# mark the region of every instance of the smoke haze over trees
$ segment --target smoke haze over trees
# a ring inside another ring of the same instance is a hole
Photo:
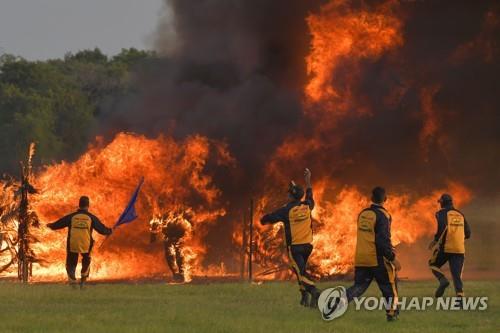
[[[141,60],[152,57],[152,53],[133,49],[124,50],[110,59],[98,49],[81,51],[75,54],[68,54],[62,59],[32,62],[10,55],[3,55],[0,59],[0,153],[2,157],[0,164],[2,172],[18,172],[18,161],[24,158],[30,142],[34,141],[37,145],[37,158],[39,163],[47,163],[64,159],[73,159],[85,150],[94,133],[93,129],[102,109],[110,107],[115,101],[132,92],[132,76],[131,69]]]

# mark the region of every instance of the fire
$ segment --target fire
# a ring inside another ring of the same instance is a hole
[[[401,22],[393,13],[396,2],[390,1],[371,10],[363,8],[359,10],[352,10],[348,1],[334,0],[323,6],[319,14],[311,14],[307,19],[308,24],[312,35],[311,52],[306,58],[307,70],[311,78],[305,87],[306,103],[309,107],[321,103],[319,110],[331,113],[343,114],[352,106],[349,102],[352,98],[350,91],[350,81],[354,81],[358,73],[355,66],[348,66],[348,71],[341,83],[336,79],[341,63],[346,60],[355,64],[366,59],[376,60],[386,51],[397,46],[402,43]]]
[[[325,196],[326,182],[317,185],[317,200],[319,204],[314,212],[313,216],[318,222],[315,229],[316,233],[314,243],[316,251],[311,259],[311,263],[315,268],[315,272],[320,276],[328,276],[347,273],[353,265],[354,253],[356,242],[356,223],[359,212],[370,205],[369,198],[355,187],[345,187],[335,196],[331,199]],[[386,206],[392,217],[392,237],[393,245],[397,247],[399,243],[413,243],[421,237],[429,237],[436,231],[436,225],[434,213],[438,208],[437,199],[441,193],[446,192],[455,193],[456,202],[460,205],[470,200],[471,194],[465,187],[456,183],[450,183],[447,188],[435,190],[427,195],[416,199],[407,194],[390,194]]]
[[[17,252],[16,248],[18,244],[18,237],[17,233],[18,225],[17,217],[18,213],[18,202],[16,202],[15,194],[18,190],[18,183],[12,179],[7,179],[0,183],[1,187],[0,196],[0,246],[0,273],[10,268],[14,263],[16,258]]]
[[[228,197],[222,185],[215,181],[214,173],[217,168],[233,168],[237,166],[227,144],[199,135],[193,135],[181,141],[165,136],[154,138],[128,133],[120,133],[108,144],[100,137],[75,163],[61,162],[47,166],[33,176],[33,182],[39,193],[31,197],[31,208],[37,213],[42,225],[32,231],[38,241],[32,246],[38,260],[33,267],[33,279],[38,280],[65,280],[65,254],[66,232],[51,232],[43,226],[73,211],[81,194],[91,198],[91,211],[108,226],[112,226],[129,200],[130,195],[141,178],[146,178],[137,205],[139,220],[115,230],[114,235],[100,248],[104,238],[94,233],[96,241],[91,270],[93,279],[132,279],[163,275],[170,269],[188,282],[195,275],[224,275],[235,271],[236,256],[230,251],[214,266],[206,266],[203,260],[211,255],[211,249],[205,241],[208,230],[227,222],[232,229],[233,245],[241,246],[244,238],[241,228],[241,211],[248,208],[236,206],[237,199]],[[356,215],[371,203],[361,184],[345,184],[334,172],[352,161],[335,160],[335,152],[341,152],[345,139],[338,123],[349,117],[372,117],[375,111],[355,97],[356,82],[363,75],[362,64],[379,60],[403,44],[403,22],[397,14],[398,1],[391,0],[378,5],[354,4],[341,0],[332,0],[306,18],[311,37],[310,53],[305,59],[309,80],[304,86],[304,123],[313,126],[312,131],[300,128],[283,140],[264,170],[257,170],[268,186],[256,192],[255,217],[278,206],[276,194],[299,168],[310,167],[313,172],[316,207],[313,212],[314,251],[310,261],[312,271],[318,278],[347,273],[352,269],[356,237]],[[386,207],[393,217],[392,236],[394,245],[414,243],[417,239],[430,236],[435,230],[434,212],[438,209],[436,199],[443,191],[452,193],[458,206],[469,201],[472,195],[468,188],[457,182],[449,181],[447,186],[437,186],[422,194],[400,190],[394,194],[388,183],[389,200]],[[265,227],[259,225],[256,217],[254,234],[256,275],[260,277],[284,278],[289,274],[281,226]],[[438,135],[440,123],[433,101],[441,86],[436,85],[421,89],[422,129],[415,141],[425,157],[434,140],[443,146],[445,138]],[[16,227],[15,182],[3,182],[0,197],[0,210],[2,245]],[[13,245],[17,241],[14,236],[8,239]],[[167,267],[166,257],[171,260]],[[152,237],[159,241],[151,242]]]
[[[65,279],[65,253],[66,231],[58,232],[49,231],[44,225],[74,211],[80,195],[88,195],[91,199],[91,210],[110,228],[116,221],[141,177],[146,178],[137,205],[139,219],[132,224],[120,227],[102,248],[94,252],[93,278],[136,278],[162,274],[166,271],[161,247],[149,243],[149,220],[159,211],[172,211],[180,209],[192,212],[192,223],[199,232],[193,237],[190,249],[200,261],[205,252],[201,240],[203,236],[202,225],[212,223],[219,217],[225,215],[225,209],[217,202],[221,191],[213,184],[211,176],[206,173],[205,166],[211,160],[220,165],[233,163],[223,143],[212,141],[200,136],[193,136],[180,143],[162,135],[156,139],[148,139],[143,136],[122,133],[106,146],[101,139],[74,163],[63,162],[49,166],[35,176],[35,186],[40,193],[32,197],[32,207],[37,213],[42,224],[41,228],[32,230],[39,242],[32,247],[41,263],[33,266],[33,276],[35,280]],[[94,232],[97,248],[103,239]]]
[[[201,250],[196,251],[193,247],[192,239],[193,233],[193,226],[186,216],[187,212],[174,212],[176,211],[163,214],[157,214],[151,219],[150,224],[151,238],[152,242],[159,238],[163,240],[165,248],[165,258],[175,280],[179,282],[187,282],[191,281],[191,272],[194,267],[199,267],[200,263],[196,260],[204,248],[200,247]]]
[[[439,91],[441,87],[437,84],[432,86],[423,88],[420,97],[423,121],[423,125],[419,136],[419,140],[423,154],[424,159],[427,161],[431,144],[436,143],[441,151],[446,154],[447,150],[447,139],[445,135],[438,132],[441,128],[441,120],[438,115],[438,111],[433,102],[435,96]]]
[[[319,12],[311,14],[307,19],[311,35],[310,54],[305,58],[310,79],[304,87],[304,113],[315,125],[311,135],[293,133],[277,150],[267,170],[267,176],[275,184],[285,184],[290,178],[289,167],[298,163],[312,168],[321,178],[313,184],[317,208],[313,211],[314,249],[310,262],[312,271],[318,278],[347,273],[352,269],[356,242],[356,222],[358,213],[370,205],[369,196],[361,192],[357,185],[347,185],[331,176],[324,176],[332,173],[323,166],[335,169],[351,162],[324,156],[326,152],[333,154],[341,150],[344,138],[338,127],[340,121],[349,117],[364,117],[373,115],[373,110],[356,100],[352,92],[358,77],[362,74],[360,67],[361,62],[375,61],[403,44],[402,21],[396,14],[398,1],[389,1],[377,6],[359,5],[357,9],[350,1],[333,0],[322,6]],[[438,208],[437,199],[442,192],[452,192],[459,205],[471,200],[471,192],[460,183],[451,181],[447,187],[433,189],[422,195],[411,193],[391,193],[386,206],[393,218],[392,231],[393,246],[404,242],[410,244],[422,237],[429,237],[436,231],[434,213]],[[426,157],[429,146],[435,139],[442,147],[444,138],[438,136],[439,122],[432,103],[434,96],[440,89],[436,86],[421,90],[423,127],[419,138],[420,148]],[[258,256],[265,271],[273,272],[268,267],[277,267],[286,257],[279,226],[272,228],[260,228]],[[259,208],[261,212],[278,207],[270,190],[260,201]]]
[[[343,186],[329,180],[321,180],[313,184],[316,205],[313,214],[314,250],[310,260],[311,272],[319,278],[345,274],[352,270],[356,243],[356,223],[359,212],[371,204],[369,198],[366,193],[362,193],[356,186]],[[450,182],[446,188],[438,189],[432,191],[426,195],[414,198],[411,194],[390,194],[386,206],[392,217],[392,240],[397,252],[397,245],[404,243],[410,244],[423,237],[431,237],[436,229],[434,212],[438,210],[437,198],[444,192],[454,193],[455,202],[460,206],[471,199],[471,192],[459,183]],[[271,228],[259,226],[257,262],[262,266],[262,271],[276,273],[271,268],[277,268],[277,274],[269,274],[274,278],[288,272],[281,264],[286,258],[286,253],[282,229],[279,224]],[[261,200],[260,208],[268,206],[269,198]],[[334,194],[330,193],[335,189],[339,189]]]

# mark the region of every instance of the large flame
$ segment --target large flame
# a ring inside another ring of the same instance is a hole
[[[316,251],[311,259],[312,264],[316,266],[316,272],[321,276],[327,276],[342,273],[347,273],[353,265],[354,253],[356,242],[356,226],[357,214],[370,204],[369,198],[354,187],[343,188],[335,197],[329,198],[325,195],[325,191],[329,184],[325,182],[317,186],[317,199],[319,204],[313,215],[318,222],[314,243]],[[451,182],[447,188],[434,190],[427,195],[419,198],[413,198],[408,194],[390,195],[386,207],[393,219],[392,228],[392,240],[394,247],[403,242],[410,244],[424,236],[429,236],[436,230],[434,214],[437,206],[436,198],[442,193],[447,192],[454,193],[458,205],[470,200],[470,193],[464,186]]]
[[[334,0],[323,6],[320,13],[310,15],[307,20],[312,36],[311,53],[306,57],[307,69],[311,79],[305,87],[306,99],[308,106],[321,104],[319,110],[326,112],[342,114],[352,107],[351,101],[350,82],[355,81],[358,74],[356,66],[349,66],[348,73],[344,75],[343,80],[336,80],[341,62],[346,60],[355,64],[367,59],[375,60],[388,50],[402,44],[401,22],[393,13],[394,1],[388,2],[372,10],[364,8],[356,11],[350,8],[350,4],[345,1]],[[331,114],[329,119],[334,119]]]
[[[149,243],[149,220],[159,211],[192,210],[192,222],[198,231],[189,243],[190,252],[196,253],[196,259],[187,261],[193,265],[202,259],[205,247],[200,243],[203,237],[201,225],[214,222],[217,218],[226,214],[224,209],[217,201],[221,191],[213,184],[211,177],[205,171],[205,165],[212,158],[216,164],[234,163],[222,143],[212,141],[200,136],[191,137],[180,143],[163,136],[156,139],[148,139],[142,136],[121,133],[108,146],[99,141],[74,163],[64,162],[50,166],[35,176],[35,186],[40,193],[31,197],[32,209],[36,211],[42,223],[41,227],[32,231],[39,241],[33,246],[40,264],[34,264],[33,275],[35,280],[63,279],[66,275],[64,270],[66,231],[54,232],[43,226],[75,210],[80,196],[85,194],[91,198],[91,210],[110,228],[121,214],[141,176],[146,178],[137,205],[139,219],[131,224],[120,227],[104,246],[94,253],[93,278],[135,278],[146,277],[166,272],[161,246]],[[96,248],[104,239],[96,235]],[[200,268],[197,264],[193,269]]]
[[[356,223],[359,212],[370,205],[369,197],[354,186],[342,186],[330,180],[324,180],[313,183],[316,204],[313,214],[314,249],[310,262],[311,272],[318,277],[327,277],[347,273],[352,269],[354,260],[354,251],[356,244]],[[436,228],[434,213],[438,206],[437,199],[442,192],[454,193],[455,202],[460,206],[471,199],[471,192],[459,183],[450,182],[446,188],[436,189],[423,196],[415,197],[410,194],[390,194],[386,207],[392,217],[392,241],[397,250],[397,246],[402,243],[411,244],[423,237],[429,237],[435,232]],[[257,261],[262,267],[262,272],[271,271],[269,267],[279,267],[280,262],[286,259],[286,252],[284,242],[284,234],[281,226],[277,225],[272,228],[258,226],[260,232],[258,236],[259,252],[257,256]],[[267,197],[261,201],[260,207],[266,207],[271,199]],[[270,274],[272,278],[280,275]],[[282,267],[281,273],[287,267]]]
[[[398,1],[388,1],[376,6],[361,5],[354,10],[351,1],[333,0],[321,7],[319,13],[311,14],[307,19],[311,34],[311,50],[306,59],[307,68],[310,79],[304,89],[304,111],[315,125],[312,135],[302,134],[293,134],[279,147],[267,171],[268,177],[275,180],[275,184],[285,184],[288,176],[288,166],[299,163],[305,165],[310,161],[321,168],[320,173],[328,174],[324,166],[333,168],[348,162],[335,160],[333,156],[324,156],[324,151],[333,152],[340,151],[344,139],[338,130],[339,121],[345,118],[373,116],[373,110],[354,98],[352,89],[361,73],[358,66],[363,62],[374,61],[403,44],[402,22],[396,14]],[[314,212],[314,251],[310,261],[312,271],[319,277],[346,273],[353,267],[354,251],[356,243],[356,220],[359,212],[370,205],[369,197],[360,191],[356,185],[345,185],[339,180],[327,177],[313,183],[316,204]],[[447,188],[436,188],[420,195],[410,193],[391,193],[386,207],[393,216],[392,235],[393,244],[413,243],[419,238],[431,235],[435,230],[434,212],[438,209],[436,200],[443,191],[453,193],[458,205],[468,202],[471,198],[471,192],[459,182],[449,181]],[[439,87],[424,88],[421,95],[423,124],[419,139],[420,148],[424,157],[428,154],[428,147],[435,139],[442,147],[445,140],[437,135],[439,124],[432,102]],[[261,263],[265,267],[275,265],[286,256],[278,226],[271,229],[262,228],[259,238]],[[259,202],[261,210],[271,210],[274,194],[268,194]]]
[[[227,213],[236,220],[224,219],[233,229],[233,243],[240,246],[243,241],[240,212],[247,208],[231,206],[237,199],[225,197],[222,186],[214,181],[213,170],[222,166],[236,166],[231,154],[224,143],[197,135],[178,141],[164,135],[154,139],[134,134],[120,133],[107,145],[100,138],[77,161],[52,164],[34,175],[34,183],[40,193],[31,197],[32,208],[42,221],[42,227],[33,231],[38,241],[33,247],[39,261],[33,267],[34,280],[61,280],[65,278],[64,267],[66,232],[53,232],[44,227],[45,223],[53,221],[74,210],[81,194],[91,197],[91,209],[107,226],[112,226],[127,203],[132,192],[141,178],[145,180],[137,205],[139,219],[116,230],[113,236],[100,248],[103,238],[96,235],[92,277],[102,279],[134,279],[166,274],[167,270],[162,247],[157,243],[150,244],[150,225],[163,224],[189,212],[189,220],[183,220],[190,233],[182,242],[189,279],[191,275],[223,275],[239,258],[230,252],[217,267],[206,267],[202,260],[210,255],[210,249],[205,242],[206,231],[221,222]],[[313,182],[316,204],[314,212],[314,252],[311,258],[311,269],[316,276],[321,277],[347,273],[352,267],[356,236],[356,219],[359,212],[370,203],[358,184],[345,184],[324,170],[346,163],[325,155],[324,151],[334,152],[341,149],[344,138],[337,130],[339,121],[345,118],[372,116],[373,110],[354,98],[353,86],[361,74],[360,63],[378,60],[403,44],[402,22],[396,13],[398,1],[390,1],[369,7],[362,2],[355,10],[350,2],[331,0],[307,18],[311,36],[311,49],[305,60],[310,80],[304,86],[304,113],[314,127],[314,131],[299,131],[287,137],[272,157],[266,170],[259,170],[269,186],[258,193],[255,210],[258,214],[277,207],[276,188],[281,188],[289,179],[290,166],[314,162],[313,175],[320,175]],[[435,232],[434,212],[437,208],[436,198],[443,192],[451,192],[459,205],[471,200],[471,192],[458,182],[450,181],[447,187],[429,189],[427,193],[416,195],[412,191],[390,192],[387,207],[393,218],[392,235],[394,245],[413,242]],[[256,249],[254,258],[259,276],[283,277],[288,275],[281,228],[278,224],[271,228],[254,223]],[[444,142],[444,138],[438,137],[439,122],[432,101],[440,86],[421,89],[423,126],[418,141],[425,157],[429,144],[434,141]],[[11,185],[4,185],[0,198],[0,217],[15,223],[11,213],[15,204]]]

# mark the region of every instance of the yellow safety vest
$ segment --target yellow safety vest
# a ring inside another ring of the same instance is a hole
[[[90,216],[82,213],[83,214],[75,214],[71,219],[70,228],[69,251],[76,253],[87,253],[90,251],[91,237],[91,229],[92,221]]]
[[[355,266],[369,267],[377,266],[377,258],[375,238],[375,227],[377,218],[375,211],[368,209],[361,212],[358,218],[357,225],[357,239],[355,257]]]
[[[465,219],[463,215],[459,212],[452,209],[447,212],[447,227],[446,236],[444,240],[444,252],[449,253],[465,254]]]
[[[310,207],[306,204],[301,204],[294,207],[289,211],[289,219],[291,239],[291,245],[296,244],[304,244],[311,243],[313,239],[312,230],[311,212]]]

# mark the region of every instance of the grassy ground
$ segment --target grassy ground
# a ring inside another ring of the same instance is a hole
[[[480,312],[442,311],[429,310],[424,312],[412,311],[403,312],[398,322],[386,323],[383,311],[354,311],[352,306],[344,316],[331,322],[323,322],[318,311],[300,307],[295,285],[289,282],[252,285],[235,283],[194,285],[138,284],[100,284],[88,286],[86,290],[71,290],[68,286],[55,284],[47,285],[42,284],[25,286],[6,282],[0,283],[0,332],[215,332],[371,332],[500,332],[500,282],[478,282],[466,281],[467,295],[489,296],[488,310]],[[402,282],[399,293],[403,296],[427,296],[433,293],[435,282]],[[379,295],[375,284],[368,290],[367,295]],[[322,287],[346,284],[342,283],[323,283]]]

